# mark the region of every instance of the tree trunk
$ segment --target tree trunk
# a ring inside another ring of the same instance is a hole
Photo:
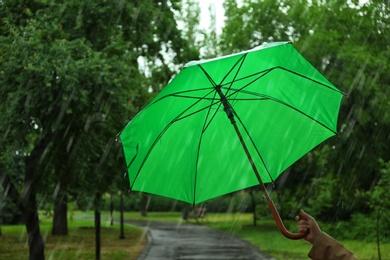
[[[40,232],[38,213],[36,209],[36,203],[35,194],[30,196],[30,198],[26,202],[30,205],[26,207],[26,211],[24,212],[24,216],[27,230],[28,234],[29,256],[29,260],[39,260],[44,259],[44,242]]]
[[[256,204],[253,192],[253,190],[250,190],[249,192],[250,194],[252,207],[253,213],[253,226],[256,226],[257,224],[256,208]]]
[[[98,193],[96,197],[97,203],[96,202],[95,217],[95,236],[96,254],[96,260],[100,260],[101,258],[101,232],[100,234],[101,228],[101,223],[100,204],[100,194]]]
[[[123,239],[125,238],[124,233],[124,212],[123,199],[123,195],[121,191],[120,200],[120,237],[118,238]]]
[[[146,217],[147,215],[147,206],[148,202],[147,195],[145,193],[141,193],[140,196],[141,196],[140,203],[141,204],[140,207],[140,212],[141,216]]]
[[[114,215],[113,217],[114,207],[112,199],[112,195],[111,197],[110,206],[110,225],[113,226],[113,225],[114,220],[113,222]]]
[[[3,173],[2,176],[1,181],[4,191],[4,197],[8,197],[14,204],[19,210],[22,214],[25,211],[24,206],[24,204],[21,198],[21,196],[14,184],[11,182],[9,176],[5,173]]]
[[[284,217],[284,206],[283,208],[284,203],[283,202],[284,198],[286,195],[284,190],[279,190],[277,193],[277,198],[279,206],[279,212],[280,216]]]
[[[28,234],[29,256],[30,260],[44,260],[44,242],[40,232],[39,220],[36,199],[35,187],[34,183],[34,166],[33,164],[37,161],[31,156],[26,159],[25,170],[24,195],[23,193],[24,203],[24,210],[23,215],[25,222],[26,227]]]
[[[380,243],[379,227],[380,219],[380,207],[377,211],[376,228],[376,238],[377,246],[378,260],[381,260],[381,256]]]
[[[67,195],[66,188],[63,184],[62,186],[59,182],[58,186],[59,188],[54,204],[55,204],[54,210],[53,223],[52,231],[52,235],[67,235],[68,233],[67,216]]]

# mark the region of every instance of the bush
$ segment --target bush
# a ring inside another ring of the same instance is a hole
[[[369,242],[376,242],[377,228],[377,223],[375,214],[366,215],[359,213],[351,215],[351,221],[341,221],[333,223],[321,223],[321,228],[327,233],[338,239],[343,240],[357,240]],[[382,219],[378,227],[380,242],[390,242],[389,231],[390,233],[390,220],[386,219]]]
[[[19,224],[23,222],[22,215],[18,208],[16,207],[14,203],[7,198],[5,197],[6,198],[1,198],[0,203],[0,224]],[[3,187],[0,184],[0,194],[5,194]]]
[[[250,195],[246,192],[243,191],[232,194],[215,198],[211,200],[201,203],[206,206],[208,212],[252,212]],[[190,205],[184,202],[164,197],[148,194],[144,194],[146,197],[147,209],[148,211],[159,212],[175,211],[179,212]],[[125,211],[139,211],[141,202],[141,193],[137,192],[132,192],[128,194],[125,194],[123,198],[124,208]],[[120,195],[113,195],[112,199],[115,211],[120,209]],[[103,197],[103,210],[109,210],[111,199],[109,195]],[[265,203],[260,202],[261,198],[260,194],[256,194],[255,197],[257,205],[262,204],[261,207],[266,207]],[[84,202],[79,204],[85,204]]]

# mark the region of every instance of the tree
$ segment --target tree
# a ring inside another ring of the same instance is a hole
[[[381,259],[381,253],[380,246],[381,238],[388,236],[388,232],[390,225],[389,217],[390,207],[390,196],[388,192],[388,188],[390,185],[390,161],[385,163],[383,160],[378,160],[382,168],[380,172],[381,175],[379,180],[372,190],[368,194],[370,201],[370,207],[373,211],[374,217],[376,220],[375,228],[376,226],[376,239],[378,251],[378,259]]]
[[[109,188],[112,174],[117,174],[119,149],[114,140],[115,136],[144,104],[149,95],[145,77],[140,73],[137,59],[141,56],[151,59],[160,56],[164,46],[176,54],[174,61],[179,63],[183,60],[187,43],[181,39],[180,32],[176,27],[172,9],[180,9],[179,1],[71,1],[53,1],[0,1],[0,44],[1,59],[0,64],[1,106],[5,108],[0,117],[3,123],[0,128],[5,135],[1,142],[9,156],[1,156],[2,163],[8,164],[7,158],[13,154],[17,154],[17,159],[23,162],[24,172],[24,190],[21,203],[17,202],[24,216],[29,236],[30,259],[44,259],[43,240],[40,234],[36,198],[46,188],[55,193],[55,206],[53,233],[66,233],[66,206],[68,193],[75,196],[100,194]]]

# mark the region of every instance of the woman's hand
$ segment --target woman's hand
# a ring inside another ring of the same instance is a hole
[[[307,234],[304,238],[304,239],[312,244],[316,241],[321,234],[321,230],[318,224],[314,218],[308,214],[306,213],[301,209],[299,215],[295,218],[297,222],[298,226],[298,232],[301,233],[307,233]]]

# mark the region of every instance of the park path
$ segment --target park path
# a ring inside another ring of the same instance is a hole
[[[248,243],[229,234],[220,231],[214,230],[206,226],[187,223],[185,222],[171,223],[152,221],[139,221],[129,220],[125,223],[145,228],[148,236],[148,244],[138,259],[139,260],[217,260],[221,259],[226,260],[275,260]]]

